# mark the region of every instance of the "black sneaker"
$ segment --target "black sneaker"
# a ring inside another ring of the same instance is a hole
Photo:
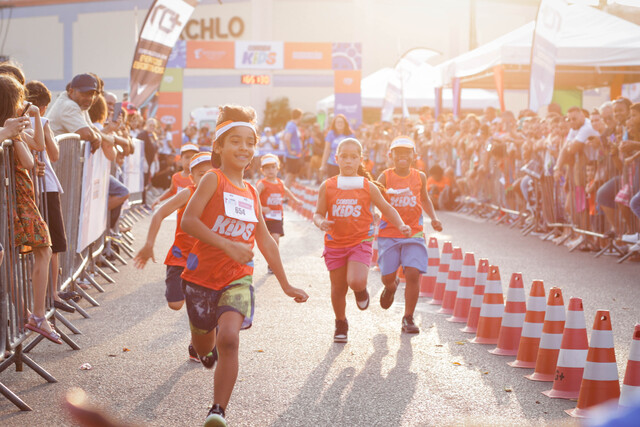
[[[61,299],[66,300],[72,300],[75,302],[79,302],[82,297],[78,292],[74,291],[66,291],[64,292],[59,292],[58,295]]]
[[[380,304],[381,308],[385,309],[385,310],[389,308],[392,304],[394,300],[394,296],[398,285],[400,280],[396,278],[395,284],[395,288],[391,291],[386,286],[384,287],[380,297]]]
[[[210,369],[214,368],[216,361],[217,363],[218,357],[217,348],[214,346],[213,350],[207,355],[203,357],[200,357],[200,360],[205,368]]]
[[[225,412],[223,408],[218,404],[214,404],[210,410],[205,420],[204,427],[225,427],[228,425],[225,419]]]
[[[58,300],[54,300],[54,306],[56,309],[64,311],[69,313],[73,313],[75,312],[75,308],[67,303],[63,300],[59,301]]]
[[[370,300],[368,291],[367,291],[365,287],[365,290],[358,292],[354,292],[357,305],[360,310],[365,310],[368,308],[369,304],[369,300]]]
[[[189,358],[192,361],[198,363],[200,363],[200,359],[192,344],[189,344],[188,348]]]
[[[419,328],[415,325],[413,318],[413,316],[404,316],[402,320],[402,332],[404,332],[410,334],[416,334],[420,332]]]
[[[346,343],[347,341],[348,328],[348,324],[347,320],[337,320],[336,318],[335,322],[334,343]]]

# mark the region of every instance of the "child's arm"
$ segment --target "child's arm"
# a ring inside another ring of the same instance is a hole
[[[218,184],[218,176],[214,173],[209,173],[203,177],[194,194],[187,205],[181,223],[182,230],[204,243],[222,250],[231,258],[237,262],[243,264],[248,263],[253,257],[253,252],[250,244],[242,243],[229,240],[221,236],[214,232],[201,221],[200,218],[206,206],[216,191]]]
[[[420,197],[421,199],[421,204],[423,209],[431,219],[431,224],[434,230],[441,232],[443,229],[441,222],[437,218],[432,202],[427,192],[427,188],[426,183],[427,179],[425,174],[422,172],[420,172],[420,177],[422,184]]]
[[[285,192],[287,196],[295,201],[296,203],[300,204],[304,203],[299,199],[291,192],[289,188],[283,185]]]
[[[34,166],[34,159],[25,142],[16,138],[13,143],[16,159],[19,165],[27,170],[31,170]]]
[[[160,202],[165,200],[171,197],[176,194],[177,190],[177,187],[175,187],[175,183],[173,179],[171,181],[170,187],[161,194],[158,198],[152,205],[152,209],[160,203]]]
[[[51,162],[57,162],[59,158],[59,146],[57,142],[56,142],[48,121],[47,121],[43,127],[45,143],[46,152]]]
[[[259,249],[278,280],[283,292],[288,296],[293,298],[295,302],[299,303],[304,302],[309,298],[306,292],[301,289],[291,286],[287,279],[282,263],[278,247],[268,230],[262,215],[258,215],[259,220],[256,231],[256,242]]]
[[[258,195],[259,196],[260,196],[264,190],[264,185],[261,180],[260,183],[259,181],[256,188]],[[262,207],[261,205],[263,214],[267,214],[271,211],[269,207],[263,206]]]
[[[314,224],[321,230],[325,232],[329,230],[334,223],[334,221],[330,221],[326,219],[327,206],[326,205],[326,194],[325,183],[323,182],[320,187],[316,207],[316,211],[314,215],[313,220]]]
[[[154,263],[156,262],[153,251],[153,247],[162,222],[168,215],[186,205],[189,199],[191,193],[189,189],[184,189],[159,208],[152,216],[150,225],[148,230],[146,242],[136,255],[134,259],[135,268],[142,269],[146,264],[150,257]]]
[[[398,213],[385,199],[376,185],[370,182],[369,184],[371,200],[373,203],[381,212],[385,217],[389,218],[393,225],[397,227],[406,237],[410,237],[411,233],[411,229],[410,226],[405,225],[402,219]]]
[[[31,105],[28,110],[28,114],[34,118],[34,131],[33,140],[34,146],[30,146],[31,149],[38,151],[44,151],[46,147],[45,138],[44,132],[41,120],[40,111],[38,107],[34,105]]]

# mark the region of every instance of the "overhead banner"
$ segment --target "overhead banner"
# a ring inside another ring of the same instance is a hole
[[[284,60],[284,69],[332,69],[332,43],[284,43],[284,50],[285,55]]]
[[[188,68],[204,68],[227,69],[233,69],[235,66],[235,46],[234,42],[228,41],[187,41],[186,62]]]
[[[352,127],[358,128],[362,121],[361,82],[361,70],[336,70],[334,73],[334,114],[343,114],[348,120]]]
[[[164,71],[172,50],[199,0],[156,0],[150,8],[144,23],[135,51],[131,70],[129,90],[130,101],[139,108],[145,105],[157,91],[160,85]]]
[[[92,154],[90,144],[86,144],[86,150],[83,165],[83,179],[80,216],[80,224],[77,243],[77,253],[81,252],[92,243],[98,239],[106,229],[107,225],[107,211],[108,191],[111,163],[104,155],[101,149]]]
[[[235,41],[235,69],[284,69],[284,42],[265,42]]]
[[[563,0],[541,0],[537,16],[532,45],[530,72],[529,95],[529,109],[536,112],[542,107],[547,105],[552,101],[554,86],[557,48],[556,44],[561,29],[564,12],[568,4]]]
[[[163,127],[170,125],[172,134],[172,144],[174,148],[179,148],[181,144],[182,118],[183,103],[182,94],[182,87],[175,92],[158,92],[158,105],[155,117],[162,123]]]

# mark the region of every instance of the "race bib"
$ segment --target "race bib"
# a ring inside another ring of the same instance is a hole
[[[266,219],[277,220],[282,220],[283,218],[282,211],[280,210],[270,210],[270,212],[269,212],[264,215]]]
[[[224,192],[223,197],[225,208],[225,213],[227,217],[233,218],[241,221],[250,222],[258,222],[255,212],[253,200],[233,193]]]

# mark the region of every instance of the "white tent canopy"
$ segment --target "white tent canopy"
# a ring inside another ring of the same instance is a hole
[[[435,82],[433,74],[428,70],[432,67],[425,66],[420,68],[405,79],[404,90],[406,103],[409,108],[419,108],[425,106],[435,107],[435,94],[434,90]],[[388,81],[394,74],[394,68],[383,68],[362,79],[361,84],[362,108],[382,108]],[[499,107],[497,95],[495,91],[479,89],[470,89],[463,92],[463,104],[465,109],[482,109],[488,106]],[[328,111],[334,109],[334,95],[331,95],[317,102],[317,111]],[[443,108],[451,109],[453,104],[451,90],[445,89],[443,93]]]
[[[558,67],[556,75],[557,82],[556,87],[582,86],[587,87],[608,82],[608,74],[615,74],[610,67],[640,67],[640,26],[625,20],[590,7],[581,5],[572,5],[567,7],[567,12],[563,19],[557,45],[556,66]],[[437,68],[444,84],[449,85],[454,77],[462,78],[463,87],[492,87],[493,78],[487,74],[497,65],[510,66],[514,71],[509,75],[509,67],[505,71],[505,88],[525,88],[528,84],[528,67],[530,63],[531,48],[535,23],[531,22],[484,45],[441,64]],[[627,68],[627,80],[640,80],[637,70],[634,74]],[[515,80],[517,71],[527,76],[521,75]],[[618,69],[617,73],[624,72]],[[566,78],[561,75],[565,72]]]

